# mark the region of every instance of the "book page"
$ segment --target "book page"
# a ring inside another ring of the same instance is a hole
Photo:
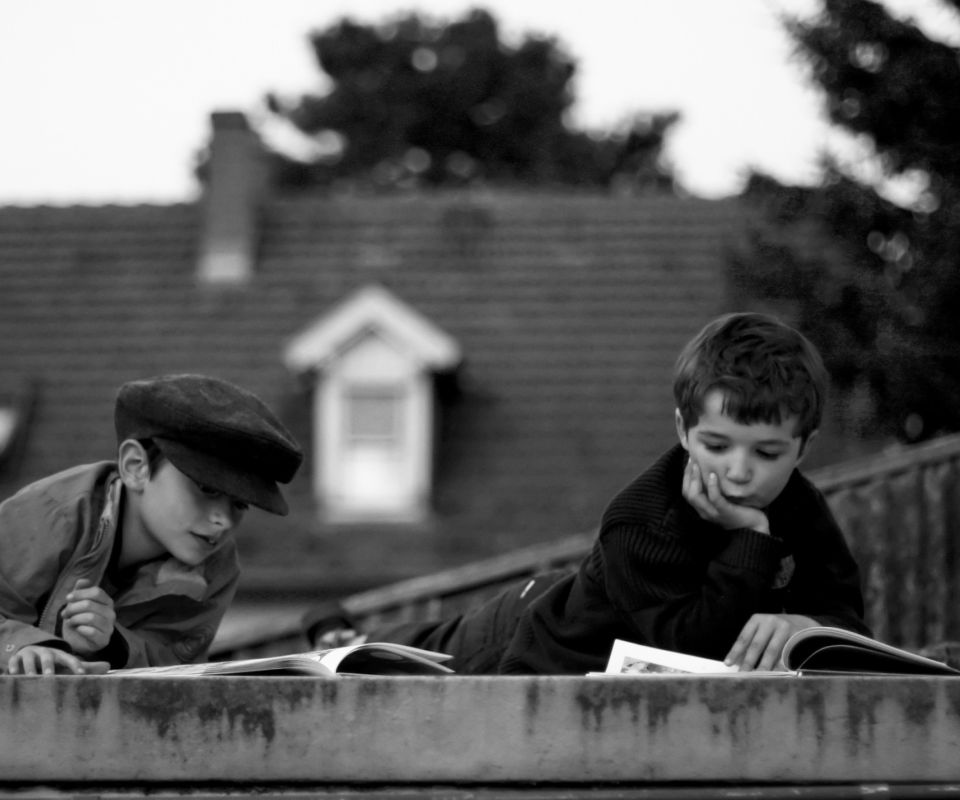
[[[884,643],[854,632],[832,627],[815,627],[802,630],[793,635],[784,647],[783,662],[788,669],[812,672],[831,672],[877,674],[960,674],[945,664]]]
[[[391,643],[364,643],[366,644],[256,659],[225,661],[196,664],[111,670],[109,675],[170,677],[185,676],[267,675],[299,675],[333,677],[340,674],[387,675],[427,675],[450,674],[454,671],[439,662],[450,659],[449,655]]]
[[[373,642],[333,649],[322,655],[321,663],[332,671],[341,674],[350,673],[372,675],[424,675],[449,674],[454,671],[439,662],[450,659],[449,655],[398,644]]]
[[[108,675],[160,677],[241,675],[245,674],[308,675],[333,676],[334,672],[322,663],[322,657],[330,650],[323,650],[305,653],[256,659],[151,667],[111,670]]]
[[[726,665],[722,662],[628,642],[617,639],[614,644],[605,674],[636,675],[665,674],[726,674],[739,672],[738,667]]]

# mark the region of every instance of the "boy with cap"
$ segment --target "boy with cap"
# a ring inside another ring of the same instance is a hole
[[[0,663],[10,674],[101,673],[109,669],[197,662],[203,660],[238,583],[239,567],[233,535],[249,504],[283,516],[288,510],[277,484],[291,481],[304,458],[298,445],[263,402],[252,394],[225,381],[204,375],[169,375],[126,383],[119,391],[115,408],[115,425],[119,444],[117,461],[79,466],[33,483],[0,505]]]

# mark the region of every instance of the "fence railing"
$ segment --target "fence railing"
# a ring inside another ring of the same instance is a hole
[[[960,433],[921,444],[845,462],[808,473],[809,477],[823,492],[862,570],[867,620],[877,638],[912,651],[945,640],[960,640]],[[589,550],[596,532],[592,531],[346,597],[341,604],[369,628],[387,622],[433,619],[478,605],[504,587],[545,569],[574,568]],[[299,631],[299,614],[279,613],[215,642],[210,655],[217,658],[244,658],[299,651],[306,645]]]
[[[878,639],[912,650],[947,640],[960,640],[960,435],[952,435],[890,454],[883,454],[823,469],[810,476],[825,494],[861,568],[868,623]]]

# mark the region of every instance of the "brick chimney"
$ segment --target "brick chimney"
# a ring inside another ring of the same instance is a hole
[[[257,247],[259,207],[266,180],[266,165],[260,140],[250,127],[244,113],[223,111],[211,113],[212,133],[207,179],[202,199],[202,217],[199,248],[198,279],[202,284],[242,284],[253,274]]]

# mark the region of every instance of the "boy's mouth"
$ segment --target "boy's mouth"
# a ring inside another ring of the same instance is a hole
[[[216,539],[191,532],[191,534],[204,548],[213,549],[219,544],[219,539]]]

